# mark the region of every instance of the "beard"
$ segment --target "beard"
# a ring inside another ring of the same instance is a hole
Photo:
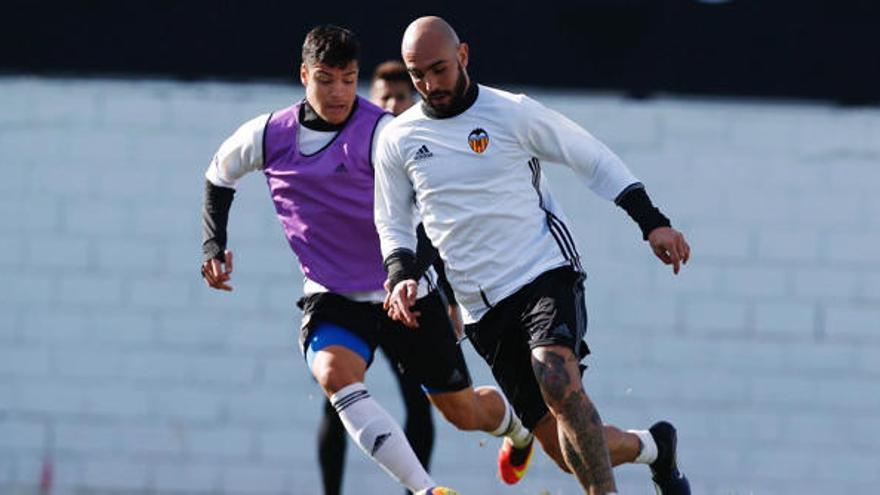
[[[455,86],[452,91],[446,90],[439,90],[433,91],[424,96],[424,100],[425,104],[438,114],[442,114],[459,107],[462,103],[467,89],[468,83],[463,66],[458,63],[458,77]],[[441,97],[448,96],[450,97],[447,103],[438,105],[433,103],[431,98]]]

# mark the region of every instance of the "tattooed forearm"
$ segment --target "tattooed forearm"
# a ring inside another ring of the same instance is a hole
[[[541,355],[541,360],[535,359],[532,360],[533,370],[544,394],[549,402],[555,402],[563,400],[571,384],[571,378],[566,367],[566,357],[555,352],[549,351]]]

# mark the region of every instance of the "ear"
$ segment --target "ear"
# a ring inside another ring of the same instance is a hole
[[[467,67],[469,58],[469,46],[466,42],[459,43],[458,51],[458,55],[459,61],[463,67]]]
[[[300,67],[300,79],[301,83],[304,87],[308,85],[308,75],[309,77],[308,69],[307,65],[303,62]]]

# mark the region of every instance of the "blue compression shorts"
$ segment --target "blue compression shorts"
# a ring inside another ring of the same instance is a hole
[[[368,343],[363,339],[351,331],[341,326],[330,323],[320,323],[312,332],[309,340],[306,344],[306,360],[310,369],[317,352],[329,346],[336,345],[342,346],[361,356],[369,364],[372,357],[372,351]]]

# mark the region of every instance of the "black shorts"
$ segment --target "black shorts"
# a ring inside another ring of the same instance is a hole
[[[584,299],[583,275],[567,265],[546,272],[494,306],[477,322],[466,326],[465,330],[475,349],[491,367],[493,374],[525,426],[531,430],[548,411],[533,371],[531,363],[531,349],[549,345],[562,345],[572,349],[580,361],[589,353],[589,348],[583,339],[587,328],[587,317]]]
[[[301,298],[297,305],[303,310],[299,344],[303,354],[313,331],[321,323],[331,323],[345,328],[364,340],[370,348],[369,366],[377,346],[381,346],[385,354],[402,375],[418,383],[429,393],[458,391],[471,386],[471,378],[443,300],[435,290],[417,301],[414,310],[421,312],[419,319],[419,328],[411,329],[389,318],[380,304],[354,301],[335,293],[320,293]]]

